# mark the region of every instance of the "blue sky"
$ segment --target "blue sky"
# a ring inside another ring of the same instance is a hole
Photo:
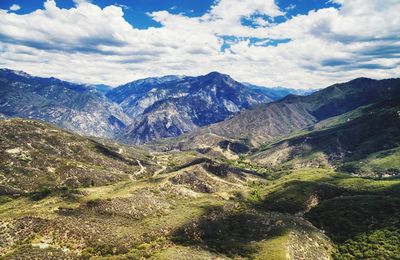
[[[199,75],[215,70],[229,74],[237,80],[268,86],[282,86],[298,88],[316,88],[362,76],[378,78],[398,77],[400,64],[400,1],[396,0],[245,0],[190,0],[185,1],[173,0],[62,0],[1,0],[0,6],[0,67],[24,70],[35,75],[56,77],[81,83],[105,83],[113,86],[139,78],[169,74]]]
[[[143,29],[150,27],[160,27],[160,24],[156,22],[146,14],[155,11],[169,10],[169,12],[177,14],[184,13],[185,15],[194,17],[202,15],[208,11],[214,3],[214,0],[144,0],[137,0],[133,1],[129,0],[91,0],[92,3],[103,8],[110,5],[118,5],[124,8],[124,18],[135,27]],[[339,7],[339,5],[327,0],[280,0],[276,2],[280,8],[287,11],[286,15],[277,20],[283,21],[295,15],[302,14],[306,14],[310,11],[330,7]],[[15,4],[22,8],[14,13],[23,14],[29,13],[35,10],[43,8],[44,0],[2,0],[0,3],[0,9],[8,9]],[[74,0],[63,0],[61,1],[57,1],[57,5],[61,8],[71,8],[75,6]]]

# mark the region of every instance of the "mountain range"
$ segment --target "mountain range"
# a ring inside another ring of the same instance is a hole
[[[170,76],[137,80],[113,89],[103,85],[90,86],[71,83],[53,78],[45,78],[35,77],[23,72],[1,69],[0,74],[0,117],[20,117],[45,121],[84,135],[106,138],[114,138],[126,143],[140,144],[162,138],[179,136],[194,129],[224,120],[244,109],[257,104],[266,103],[283,97],[293,90],[277,88],[264,89],[260,87],[250,87],[235,81],[227,75],[214,72],[198,77]]]

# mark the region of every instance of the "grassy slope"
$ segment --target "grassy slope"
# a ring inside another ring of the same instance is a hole
[[[307,132],[301,132],[291,136],[283,138],[272,143],[265,144],[261,149],[254,151],[252,157],[253,161],[266,165],[282,164],[293,167],[304,167],[304,165],[319,165],[341,167],[342,172],[343,171],[365,175],[392,175],[398,173],[399,166],[398,162],[399,158],[400,133],[399,100],[393,100],[378,104],[360,108],[345,114],[320,122]]]

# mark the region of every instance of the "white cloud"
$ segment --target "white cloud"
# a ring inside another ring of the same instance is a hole
[[[286,11],[293,10],[297,7],[296,6],[295,4],[291,4],[285,8]]]
[[[54,0],[47,0],[43,9],[24,15],[19,15],[0,10],[0,66],[23,70],[37,75],[58,77],[76,82],[118,84],[142,77],[175,74],[197,75],[216,70],[232,75],[235,79],[268,86],[309,87],[320,87],[361,76],[380,78],[399,76],[400,56],[400,2],[396,0],[383,0],[378,3],[374,0],[332,0],[341,5],[341,9],[327,8],[294,17],[279,25],[268,21],[285,14],[272,0],[220,0],[202,17],[188,17],[183,14],[172,14],[167,11],[154,12],[149,15],[163,26],[159,28],[136,29],[123,18],[123,7],[115,5],[101,8],[87,1],[75,0],[76,7],[69,9],[59,9]],[[241,23],[244,18],[252,21],[257,27],[246,26]],[[291,39],[288,43],[273,44],[276,39]],[[221,50],[224,41],[221,36],[234,37],[225,41],[228,47]],[[261,38],[256,44],[249,39]]]
[[[21,9],[21,7],[19,5],[15,4],[14,4],[10,6],[9,10],[13,11],[17,11]]]

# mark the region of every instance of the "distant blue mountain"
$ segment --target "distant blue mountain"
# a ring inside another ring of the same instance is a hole
[[[95,85],[91,85],[89,86],[93,88],[100,93],[104,94],[104,95],[113,88],[107,85],[101,84],[97,84]]]
[[[274,100],[278,100],[283,98],[290,94],[305,96],[313,93],[317,91],[317,89],[304,89],[306,90],[301,89],[297,89],[281,87],[267,87],[259,86],[248,83],[242,83],[245,85],[250,88],[265,94]]]

